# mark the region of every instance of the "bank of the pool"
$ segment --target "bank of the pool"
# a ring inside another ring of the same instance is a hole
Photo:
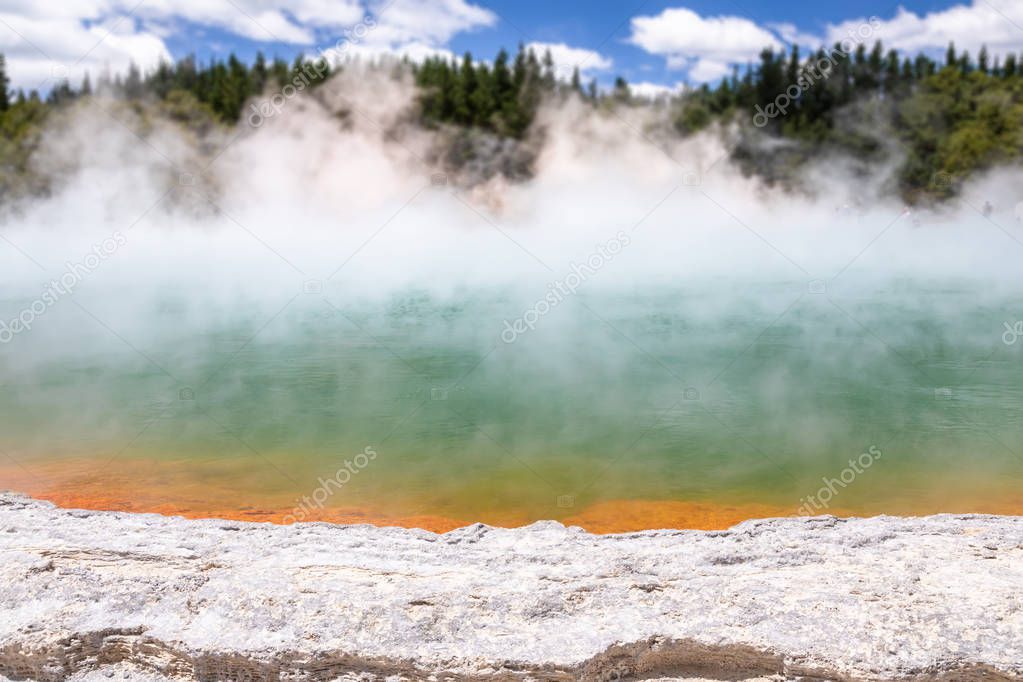
[[[323,522],[343,525],[358,524],[426,530],[438,534],[481,522],[479,519],[449,517],[436,514],[394,514],[375,508],[359,506],[284,508],[246,505],[223,506],[204,500],[176,500],[172,497],[164,501],[147,500],[144,496],[132,497],[123,491],[87,492],[64,489],[43,490],[39,492],[29,491],[28,495],[63,508],[138,513],[153,513],[196,520],[212,518],[249,522],[266,522],[283,525],[298,523]],[[751,519],[793,515],[793,509],[756,503],[719,503],[706,501],[654,500],[608,500],[589,505],[563,515],[558,521],[564,525],[580,527],[591,533],[606,534],[662,529],[722,530]],[[537,521],[514,509],[503,513],[491,514],[484,520],[488,525],[505,528],[519,528]]]
[[[258,523],[65,509],[17,494],[0,494],[0,676],[56,680],[120,669],[184,680],[283,677],[290,679],[421,679],[431,676],[467,679],[764,678],[805,675],[826,679],[1010,679],[1023,671],[1023,517],[952,515],[847,519],[828,517],[751,520],[722,531],[665,530],[599,536],[549,521],[510,530],[475,524],[445,533],[358,525]]]

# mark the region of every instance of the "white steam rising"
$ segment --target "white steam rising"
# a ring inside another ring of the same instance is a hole
[[[55,121],[34,161],[57,179],[52,196],[23,203],[4,217],[0,264],[5,274],[4,315],[9,318],[40,293],[41,287],[117,231],[126,242],[80,283],[73,296],[115,329],[159,333],[151,318],[154,301],[176,294],[203,301],[199,315],[221,316],[241,299],[273,311],[295,295],[320,286],[334,304],[382,299],[410,287],[443,295],[495,289],[524,305],[536,300],[616,234],[629,234],[630,244],[585,279],[586,290],[620,292],[647,287],[682,287],[723,277],[733,282],[780,282],[796,289],[875,287],[880,277],[969,278],[1008,288],[1021,284],[1017,264],[1023,233],[1014,217],[1020,173],[1004,171],[977,180],[966,189],[965,199],[939,211],[907,213],[901,201],[878,193],[881,183],[852,180],[840,160],[820,159],[807,181],[815,196],[795,196],[743,176],[728,160],[726,131],[682,139],[663,134],[663,109],[636,107],[600,112],[576,100],[546,106],[524,148],[535,153],[532,180],[512,183],[499,174],[485,180],[465,177],[445,166],[443,151],[455,132],[426,130],[413,123],[416,92],[408,77],[387,68],[351,67],[311,97],[292,99],[274,117],[243,121],[235,131],[208,130],[199,135],[161,117],[102,100],[83,105]],[[993,205],[991,216],[983,216],[985,201]]]

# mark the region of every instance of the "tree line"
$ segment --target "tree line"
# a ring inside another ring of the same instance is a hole
[[[950,44],[942,61],[920,54],[910,59],[876,41],[869,50],[863,42],[847,52],[837,43],[831,51],[821,49],[803,59],[797,46],[788,51],[763,50],[757,64],[748,64],[743,74],[737,69],[715,86],[705,85],[685,97],[674,124],[682,134],[702,130],[714,121],[733,120],[752,124],[768,134],[797,144],[805,158],[830,146],[859,158],[881,160],[893,140],[904,161],[897,175],[897,190],[908,199],[949,197],[969,174],[995,164],[1016,161],[1023,155],[1023,64],[1014,53],[993,60],[985,47],[974,57]],[[753,166],[763,161],[751,147],[736,152]]]
[[[943,60],[902,55],[878,41],[869,48],[863,42],[850,50],[822,48],[804,57],[797,46],[787,50],[764,49],[757,62],[734,68],[730,75],[675,96],[670,103],[671,127],[681,135],[693,134],[717,122],[738,122],[744,129],[788,140],[803,153],[796,164],[823,147],[833,147],[864,160],[878,159],[886,153],[886,139],[898,140],[906,156],[898,177],[898,190],[909,198],[953,194],[958,180],[983,167],[1020,158],[1023,153],[1023,62],[1014,54],[992,59],[985,48],[974,57],[950,44]],[[300,56],[289,62],[259,54],[249,66],[234,55],[202,63],[192,55],[144,73],[133,64],[125,74],[101,75],[94,84],[87,76],[77,88],[63,79],[41,97],[37,91],[11,90],[4,57],[0,54],[0,162],[6,173],[16,172],[48,112],[98,91],[128,101],[152,99],[229,124],[239,120],[247,103],[294,83],[313,90],[343,67]],[[417,64],[404,60],[421,90],[420,116],[424,125],[448,125],[483,129],[502,136],[522,137],[529,129],[544,98],[576,96],[596,106],[641,106],[620,76],[610,90],[601,91],[594,80],[584,86],[577,67],[569,78],[560,79],[549,51],[541,56],[521,44],[514,58],[503,48],[489,64],[466,53],[460,60],[434,56]],[[750,146],[738,146],[734,156],[754,172],[774,173],[769,163]]]
[[[301,80],[304,87],[312,89],[326,81],[340,68],[321,59],[311,60],[299,55],[290,64],[278,57],[269,62],[262,53],[257,53],[251,67],[232,54],[225,60],[212,59],[207,63],[199,63],[193,54],[172,64],[162,61],[152,72],[144,73],[133,63],[125,74],[102,74],[94,85],[87,74],[78,88],[73,87],[67,79],[59,80],[42,100],[37,90],[11,92],[3,55],[0,53],[0,112],[6,112],[9,108],[41,103],[49,107],[58,107],[98,91],[119,98],[134,100],[151,97],[161,100],[187,93],[225,124],[239,121],[247,101]],[[431,57],[418,64],[403,60],[423,92],[421,112],[424,121],[481,127],[504,135],[521,136],[529,126],[542,96],[559,88],[549,51],[540,59],[533,50],[521,46],[514,59],[503,49],[497,54],[492,67],[467,53],[460,61],[448,61],[441,57]],[[571,88],[585,95],[576,69]],[[589,98],[597,98],[597,86],[594,80],[587,89]]]

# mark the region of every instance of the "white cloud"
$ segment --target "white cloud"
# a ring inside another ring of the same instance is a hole
[[[220,29],[257,42],[282,42],[322,49],[330,47],[346,27],[352,27],[368,15],[373,17],[373,26],[358,41],[363,52],[391,51],[417,58],[446,51],[446,43],[458,32],[494,25],[498,19],[492,12],[464,0],[368,0],[365,7],[357,0],[144,0],[70,0],[46,3],[35,0],[0,0],[0,49],[8,58],[9,72],[15,87],[47,89],[64,75],[77,82],[88,69],[94,76],[108,66],[114,72],[124,71],[132,61],[144,69],[151,69],[162,59],[171,59],[164,40],[180,30],[182,22]]]
[[[358,0],[295,0],[291,3],[280,0],[146,0],[140,4],[137,0],[80,0],[63,3],[46,3],[23,0],[0,0],[0,12],[17,16],[23,20],[82,22],[91,23],[117,17],[129,17],[133,23],[138,22],[144,31],[149,24],[159,25],[179,19],[202,25],[218,27],[241,36],[260,41],[278,41],[299,44],[312,43],[315,29],[348,25],[359,20],[363,13]]]
[[[1023,3],[1018,0],[974,0],[972,4],[961,4],[942,10],[920,15],[900,7],[893,18],[877,23],[876,36],[888,46],[909,52],[942,50],[953,40],[958,50],[968,49],[975,59],[982,45],[986,45],[993,55],[1019,50],[1023,41]],[[869,20],[856,19],[828,26],[827,35],[829,44],[849,37],[850,31],[854,34]]]
[[[126,71],[132,61],[144,68],[154,67],[161,58],[169,59],[170,55],[162,39],[150,33],[136,31],[130,21],[113,19],[87,26],[75,18],[37,18],[0,12],[0,49],[7,58],[9,74],[15,87],[44,90],[49,88],[65,77],[77,84],[88,70],[95,76],[109,67],[112,71]]]
[[[606,71],[612,67],[613,61],[597,52],[589,49],[572,47],[562,43],[531,42],[526,46],[534,50],[540,60],[549,49],[554,64],[557,77],[562,80],[570,79],[575,68],[579,68],[581,75],[588,75],[593,71]]]
[[[370,61],[384,57],[406,57],[413,62],[420,63],[429,58],[440,57],[447,61],[457,61],[461,59],[449,49],[429,45],[419,42],[414,42],[399,46],[393,46],[377,44],[354,44],[338,56],[338,60],[355,59]]]
[[[361,20],[365,13],[357,0],[303,0],[290,6],[290,11],[301,24],[328,27],[349,26]]]
[[[815,49],[823,45],[824,39],[816,35],[800,31],[796,25],[788,22],[780,23],[769,23],[768,27],[774,31],[787,43]]]
[[[733,16],[703,17],[687,8],[669,8],[655,16],[642,16],[631,19],[632,33],[628,41],[652,54],[665,57],[669,68],[687,68],[690,77],[696,80],[711,80],[728,72],[730,64],[742,63],[755,58],[763,48],[781,49],[783,45],[770,31],[745,18]]]
[[[696,64],[688,71],[689,75],[695,82],[709,82],[723,77],[732,72],[732,64],[712,59],[703,58],[698,60]]]
[[[733,64],[755,60],[763,48],[779,49],[783,47],[776,35],[788,42],[811,48],[832,45],[843,40],[870,44],[879,39],[887,46],[909,53],[942,51],[953,41],[958,51],[969,50],[974,60],[982,46],[986,46],[992,57],[1019,50],[1023,44],[1023,0],[971,0],[942,10],[921,14],[900,7],[890,19],[879,20],[875,17],[852,18],[837,24],[829,24],[821,36],[800,31],[793,23],[775,23],[762,27],[747,19],[735,16],[703,17],[687,8],[669,8],[655,16],[633,17],[630,42],[653,54],[664,57],[669,68],[686,70],[690,79],[699,82],[711,81],[728,74]]]
[[[635,96],[648,99],[658,99],[664,97],[668,97],[682,93],[686,88],[685,84],[681,83],[677,83],[673,86],[669,86],[650,82],[629,83],[630,92]]]
[[[378,0],[374,5],[374,16],[378,16],[378,24],[371,32],[373,41],[379,44],[402,45],[417,42],[437,46],[446,44],[456,33],[495,25],[498,16],[488,10],[461,0],[431,0],[427,3],[420,0]]]
[[[407,57],[415,62],[421,62],[427,58],[439,56],[449,60],[457,58],[446,46],[454,34],[494,25],[498,17],[488,10],[461,0],[433,0],[426,2],[419,0],[372,0],[369,15],[374,19],[363,35],[352,41],[348,55],[373,58],[387,54]]]

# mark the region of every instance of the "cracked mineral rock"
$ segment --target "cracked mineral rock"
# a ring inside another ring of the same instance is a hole
[[[683,679],[987,680],[1016,679],[1023,675],[1023,517],[964,515],[840,520],[832,517],[753,520],[716,532],[667,530],[600,536],[548,521],[513,530],[474,525],[442,535],[417,530],[319,524],[286,526],[62,509],[18,495],[0,493],[0,674],[11,679],[56,680],[327,680],[514,679],[555,680]]]

